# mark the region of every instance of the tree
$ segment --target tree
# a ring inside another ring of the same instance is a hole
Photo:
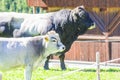
[[[12,12],[21,12],[32,13],[32,8],[27,6],[27,4],[26,0],[1,0],[0,3],[1,5],[0,10],[1,12],[5,11],[3,12],[9,12],[7,11]]]

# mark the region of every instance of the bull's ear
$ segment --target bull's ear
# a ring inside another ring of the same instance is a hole
[[[46,37],[44,38],[47,43],[49,41],[49,37],[48,36],[44,36]]]
[[[81,5],[80,8],[85,9],[84,5]]]
[[[77,19],[76,11],[77,13],[76,9],[74,12],[73,9],[71,14],[75,22]]]
[[[75,22],[77,19],[77,14],[79,13],[79,9],[80,7],[81,6],[77,7],[71,11],[71,14]]]
[[[57,33],[53,30],[52,30],[47,33],[48,35],[51,34],[55,34]]]

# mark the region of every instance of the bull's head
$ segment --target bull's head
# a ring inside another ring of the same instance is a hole
[[[45,45],[47,50],[45,50],[49,53],[52,52],[52,54],[57,52],[61,52],[65,50],[65,47],[62,43],[58,34],[54,31],[49,31],[51,32],[48,32],[44,39],[44,42],[47,43],[43,45]]]
[[[71,11],[71,15],[72,15],[75,22],[77,25],[79,31],[80,29],[80,31],[84,29],[84,30],[91,29],[95,28],[95,23],[94,22],[89,15],[89,14],[84,8],[84,6],[80,6],[76,8]]]

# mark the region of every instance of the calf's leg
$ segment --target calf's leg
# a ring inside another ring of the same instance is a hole
[[[25,80],[31,80],[32,75],[33,65],[27,65],[25,68],[25,76],[24,74]]]
[[[2,80],[2,73],[0,73],[0,80]]]

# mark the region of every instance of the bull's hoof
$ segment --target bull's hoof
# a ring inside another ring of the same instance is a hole
[[[68,69],[65,67],[61,67],[61,68],[63,71]]]
[[[67,69],[65,65],[65,63],[61,63],[61,70],[66,70]]]
[[[48,68],[44,68],[44,70],[51,70]]]
[[[49,68],[44,66],[44,70],[49,70]]]

